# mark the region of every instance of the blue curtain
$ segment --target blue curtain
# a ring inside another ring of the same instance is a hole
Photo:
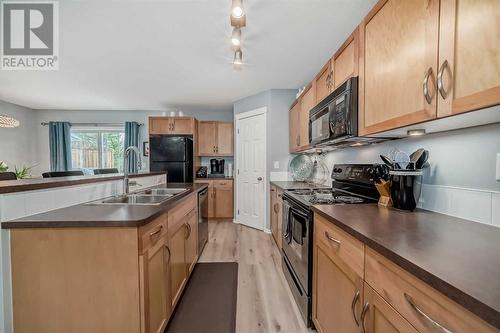
[[[72,169],[71,150],[71,135],[70,131],[71,125],[69,122],[49,122],[49,136],[50,158],[50,167],[51,171],[67,171]]]
[[[125,140],[124,138],[125,145],[125,149],[130,146],[135,146],[139,148],[139,131],[140,125],[136,122],[125,122]],[[131,153],[128,158],[128,173],[137,173],[137,160],[135,154]]]

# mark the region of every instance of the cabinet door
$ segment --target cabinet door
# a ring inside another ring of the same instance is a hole
[[[334,56],[333,63],[334,63],[333,68],[334,89],[336,88],[346,81],[348,78],[358,76],[359,44],[359,36],[358,29],[356,29],[336,53]]]
[[[153,117],[149,118],[149,133],[152,134],[169,134],[171,131],[171,126],[170,119],[172,118],[164,117]]]
[[[325,250],[323,244],[315,241],[314,245],[313,294],[313,320],[319,333],[359,333],[359,328],[356,321],[359,321],[362,301],[363,283],[362,278],[358,276],[341,260],[335,257],[329,256]]]
[[[282,248],[282,239],[283,231],[282,233],[283,221],[283,209],[282,190],[278,189],[277,192],[277,208],[278,206],[277,213],[277,237],[276,239],[279,250],[280,249]]]
[[[309,120],[310,110],[315,106],[314,99],[314,90],[310,87],[303,95],[301,99],[301,105],[299,117],[299,145],[301,148],[305,148],[309,146]]]
[[[441,0],[440,32],[439,49],[440,67],[438,79],[439,95],[438,116],[442,117],[495,105],[500,104],[500,53],[499,49],[500,41],[500,0]]]
[[[217,147],[216,149],[217,155],[226,155],[230,156],[233,155],[233,123],[227,122],[217,122]]]
[[[315,92],[315,105],[319,103],[330,94],[331,90],[331,84],[333,80],[332,76],[333,76],[332,72],[331,63],[329,60],[328,62],[321,70],[317,75],[313,83],[314,88]]]
[[[184,223],[178,223],[175,230],[169,231],[169,246],[171,254],[170,261],[171,290],[171,305],[173,309],[180,296],[183,287],[186,281],[187,275],[185,256],[185,242],[187,231]]]
[[[186,218],[186,224],[188,231],[186,242],[185,244],[186,248],[186,263],[188,274],[189,275],[194,267],[197,259],[198,253],[197,245],[198,246],[197,238],[198,240],[197,210],[195,209],[190,212]]]
[[[364,332],[369,333],[418,333],[417,330],[379,295],[367,284],[365,282],[364,291],[364,304],[362,320],[361,324],[364,328]]]
[[[299,139],[299,116],[301,105],[300,100],[296,102],[296,103],[291,109],[289,112],[289,146],[290,152],[296,152],[300,144]]]
[[[277,235],[278,231],[277,218],[277,193],[276,195],[277,190],[275,186],[271,186],[270,193],[270,221],[271,233],[276,243],[277,243]]]
[[[209,187],[208,194],[208,199],[207,197],[208,203],[208,218],[214,218],[215,216],[215,190],[213,187]]]
[[[360,66],[360,131],[362,135],[380,132],[436,118],[437,112],[435,83],[437,63],[439,4],[439,0],[430,0],[426,1],[416,0],[401,1],[397,0],[379,1],[360,26],[360,38],[364,45],[361,49]]]
[[[172,129],[172,133],[175,134],[193,134],[194,132],[194,122],[192,118],[188,117],[175,117],[171,118]]]
[[[140,257],[142,276],[142,280],[141,284],[145,307],[144,311],[145,321],[145,332],[152,333],[161,333],[165,329],[171,309],[170,298],[169,273],[169,265],[170,255],[165,236],[153,246]]]
[[[233,196],[233,190],[232,186],[230,187],[220,187],[215,184],[215,193],[214,191],[215,199],[215,217],[220,218],[232,218],[234,213]]]
[[[198,127],[198,155],[203,156],[203,155],[208,156],[214,156],[216,149],[216,122],[210,122],[200,121]]]

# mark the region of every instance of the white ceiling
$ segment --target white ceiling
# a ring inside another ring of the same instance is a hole
[[[377,0],[244,0],[247,17],[247,26],[243,31],[243,53],[245,65],[242,71],[234,70],[231,64],[232,56],[230,41],[231,28],[229,22],[230,0],[90,0],[84,1],[60,0],[60,69],[56,71],[0,71],[0,99],[36,109],[87,109],[164,110],[170,107],[193,107],[230,110],[234,101],[268,89],[297,88],[307,83],[348,36]]]

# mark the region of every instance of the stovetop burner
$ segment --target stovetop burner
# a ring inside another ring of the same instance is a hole
[[[293,195],[308,203],[313,204],[350,204],[363,203],[367,200],[356,196],[346,195],[342,193],[337,193],[329,189],[299,189],[291,191]]]

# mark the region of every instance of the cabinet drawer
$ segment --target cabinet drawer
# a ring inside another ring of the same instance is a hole
[[[366,264],[365,281],[421,333],[430,333],[450,331],[454,333],[469,333],[474,332],[489,333],[500,332],[470,312],[409,273],[380,255],[373,250],[366,247]],[[440,329],[438,325],[442,325],[446,330]]]
[[[141,253],[143,253],[156,244],[163,236],[167,234],[167,215],[163,214],[155,219],[149,223],[139,228],[139,248]]]
[[[318,214],[315,214],[314,218],[315,230],[315,241],[316,241],[324,245],[327,255],[331,257],[335,256],[340,259],[345,263],[360,277],[364,277],[364,244],[322,217]]]
[[[233,184],[233,181],[231,180],[216,180],[212,182],[214,183],[213,185],[214,187],[223,188],[232,188]]]
[[[179,223],[183,223],[183,218],[194,209],[196,209],[197,199],[197,194],[191,194],[186,198],[182,198],[183,201],[169,211],[168,216],[168,229],[176,230]]]

